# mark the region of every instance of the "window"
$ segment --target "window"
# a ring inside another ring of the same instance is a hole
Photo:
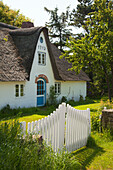
[[[38,64],[41,65],[46,65],[46,53],[42,52],[38,52]]]
[[[55,82],[55,94],[60,94],[61,92],[61,83],[57,82],[56,84]]]
[[[24,85],[20,85],[20,96],[24,96]]]
[[[44,93],[44,81],[40,80],[37,82],[37,95],[43,95]]]
[[[43,43],[43,39],[44,38],[40,37],[40,42]]]
[[[16,85],[15,87],[16,91],[16,95],[14,96],[19,97],[19,85]]]
[[[24,85],[22,84],[20,85],[16,84],[15,87],[15,96],[17,97],[24,96]]]

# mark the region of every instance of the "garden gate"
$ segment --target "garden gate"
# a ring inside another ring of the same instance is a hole
[[[74,108],[67,104],[67,107],[65,103],[61,103],[63,104],[59,105],[58,109],[46,117],[40,120],[33,122],[28,122],[27,131],[28,134],[32,133],[33,134],[40,134],[48,145],[51,144],[52,147],[55,152],[56,152],[60,149],[61,149],[65,146],[67,151],[71,152],[86,145],[88,137],[89,136],[91,132],[90,117],[90,109],[84,110],[78,110]],[[21,122],[21,126],[23,130],[24,136],[26,132],[26,122]]]

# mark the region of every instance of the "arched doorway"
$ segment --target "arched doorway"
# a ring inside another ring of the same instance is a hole
[[[40,77],[37,81],[37,106],[44,106],[46,102],[46,83],[45,79],[41,78]]]

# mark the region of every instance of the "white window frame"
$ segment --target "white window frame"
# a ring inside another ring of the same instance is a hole
[[[55,82],[55,94],[59,94],[57,95],[61,94],[61,83],[59,82]]]
[[[16,84],[15,87],[15,96],[16,98],[21,97],[25,96],[24,95],[24,85],[22,84]],[[18,87],[18,88],[17,89],[17,87]]]
[[[45,52],[38,52],[38,65],[43,65],[44,66],[46,65],[46,53]],[[40,62],[39,62],[39,55],[40,55]],[[43,59],[45,59],[43,60]],[[44,62],[43,61],[44,61]]]

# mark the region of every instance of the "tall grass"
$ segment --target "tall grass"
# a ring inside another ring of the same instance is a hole
[[[31,136],[26,136],[26,138],[24,140],[21,134],[19,122],[15,121],[13,123],[7,124],[9,123],[1,124],[0,127],[0,169],[13,170],[13,169],[18,170],[22,170],[22,169],[26,170],[30,169],[29,170],[37,169],[35,170],[69,170],[80,169],[81,167],[81,165],[75,160],[71,159],[71,154],[67,153],[66,153],[63,151],[59,153],[55,154],[51,148],[52,147],[47,146],[43,142],[43,145],[39,143],[37,138],[35,139],[32,138],[32,134]]]

